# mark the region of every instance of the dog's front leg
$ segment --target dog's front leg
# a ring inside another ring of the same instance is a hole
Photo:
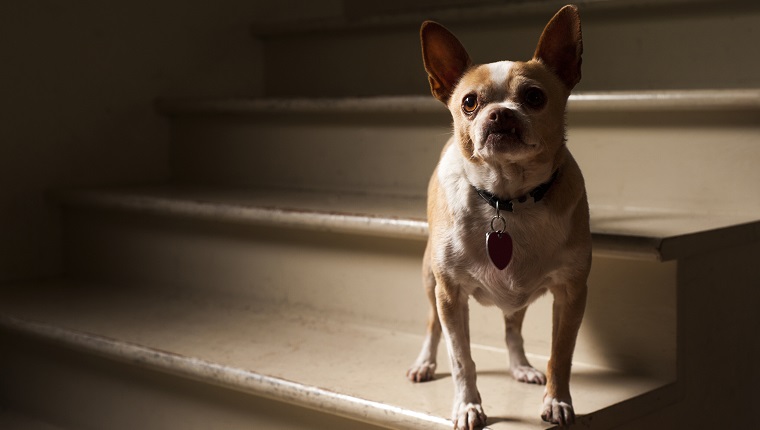
[[[522,335],[522,327],[527,308],[522,309],[512,313],[505,312],[504,317],[506,331],[506,343],[508,347],[510,370],[514,378],[518,381],[522,382],[542,385],[546,384],[546,376],[530,364],[525,354],[524,347],[524,341]]]
[[[567,289],[561,287],[554,290],[552,343],[550,359],[548,365],[547,382],[542,411],[542,419],[563,426],[573,424],[575,420],[575,416],[569,386],[573,352],[575,347],[576,340],[585,309],[587,290],[585,283],[581,285],[574,285]]]
[[[469,328],[469,316],[468,297],[460,291],[458,287],[447,284],[445,280],[437,278],[436,295],[437,309],[447,344],[455,390],[452,418],[455,429],[459,430],[480,428],[486,425],[486,416],[483,411],[480,396],[476,384],[476,367],[471,355]]]

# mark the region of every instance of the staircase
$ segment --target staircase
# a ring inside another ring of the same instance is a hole
[[[415,34],[420,16],[395,13],[390,17],[361,16],[354,21],[258,31],[266,49],[266,99],[161,99],[156,108],[170,123],[172,182],[155,186],[61,190],[51,197],[62,207],[66,272],[61,278],[13,283],[0,288],[0,406],[2,428],[121,429],[261,429],[366,428],[447,429],[453,390],[445,359],[432,383],[412,384],[404,376],[422,342],[427,306],[419,279],[426,236],[425,186],[450,130],[448,112],[427,93]],[[653,70],[630,69],[681,44],[663,33],[691,34],[709,24],[711,50],[742,40],[744,50],[755,42],[739,38],[760,20],[760,8],[734,5],[717,14],[709,1],[677,16],[668,15],[680,2],[662,8],[625,0],[634,10],[589,2],[584,85],[568,104],[569,145],[585,174],[591,206],[594,253],[587,310],[576,350],[571,387],[581,428],[727,428],[750,421],[759,376],[754,366],[760,356],[759,328],[760,244],[760,169],[760,89],[736,90],[729,86],[760,88],[753,59],[732,57],[738,63],[709,68],[688,49],[706,48],[697,41],[654,65],[673,64],[666,78],[650,81]],[[490,429],[551,428],[538,417],[543,387],[519,384],[509,377],[500,312],[473,304],[471,318],[473,352]],[[477,61],[492,61],[515,51],[527,58],[555,2],[497,7],[485,1],[479,8],[434,12],[461,37]],[[537,368],[547,365],[552,301],[546,296],[530,307],[524,326],[526,349]],[[735,80],[713,80],[711,74],[724,76],[720,67],[731,67]],[[621,59],[616,49],[640,46]],[[642,17],[649,6],[658,14],[655,20]],[[666,41],[654,51],[644,50],[661,38]],[[497,34],[507,45],[487,43]],[[499,22],[519,23],[505,32]]]

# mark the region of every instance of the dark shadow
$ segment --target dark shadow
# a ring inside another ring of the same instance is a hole
[[[451,378],[451,374],[447,372],[445,373],[435,373],[433,377],[433,380],[439,380]]]

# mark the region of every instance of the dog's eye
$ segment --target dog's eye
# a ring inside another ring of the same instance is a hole
[[[462,104],[462,108],[465,113],[469,114],[473,113],[477,109],[479,105],[477,97],[474,93],[466,96],[463,100]]]
[[[544,93],[541,89],[535,87],[531,87],[525,91],[524,96],[524,101],[526,105],[534,109],[542,108],[546,102],[546,97]]]

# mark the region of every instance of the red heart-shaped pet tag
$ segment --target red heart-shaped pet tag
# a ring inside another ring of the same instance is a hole
[[[512,237],[506,232],[493,231],[486,234],[487,251],[490,258],[494,265],[500,270],[502,270],[507,267],[512,257],[513,249]]]

